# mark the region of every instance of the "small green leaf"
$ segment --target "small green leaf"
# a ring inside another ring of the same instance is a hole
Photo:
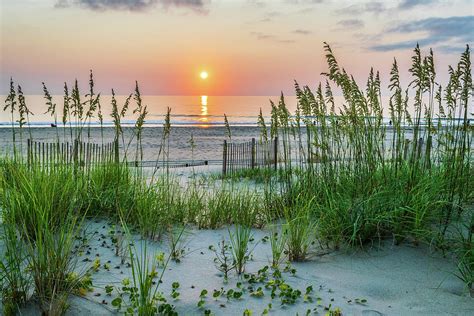
[[[120,307],[122,303],[122,299],[120,297],[116,297],[118,298],[113,299],[111,303],[111,305],[115,307],[120,308]]]
[[[113,291],[114,287],[111,285],[106,285],[105,287],[105,291],[107,295],[111,295],[111,294]]]

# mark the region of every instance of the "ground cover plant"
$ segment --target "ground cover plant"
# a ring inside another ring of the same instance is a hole
[[[226,238],[214,249],[216,267],[228,281],[231,269],[249,284],[246,290],[240,287],[218,290],[212,294],[238,300],[245,293],[260,298],[267,290],[284,305],[311,298],[312,289],[292,289],[282,279],[279,267],[286,261],[307,261],[317,244],[336,249],[343,247],[365,247],[383,239],[393,239],[395,243],[425,243],[447,254],[454,254],[458,260],[458,276],[473,292],[473,269],[474,129],[470,121],[473,89],[469,46],[462,55],[459,64],[448,69],[450,78],[445,88],[437,83],[433,51],[424,57],[419,47],[415,48],[409,73],[413,79],[407,87],[402,86],[397,61],[393,61],[388,88],[391,92],[388,104],[382,104],[380,74],[370,69],[366,86],[362,88],[339,64],[330,47],[325,45],[328,68],[326,81],[315,89],[295,83],[295,92],[298,100],[296,113],[290,113],[283,95],[272,107],[269,125],[260,112],[261,143],[278,136],[281,149],[276,170],[267,168],[239,172],[225,177],[207,177],[205,187],[200,187],[195,177],[187,186],[181,185],[168,169],[171,109],[165,115],[160,147],[154,168],[148,169],[137,167],[143,158],[143,130],[148,112],[137,86],[120,107],[112,90],[112,114],[114,141],[108,156],[98,156],[94,164],[82,158],[82,147],[74,146],[67,164],[50,155],[50,161],[37,161],[26,154],[25,135],[34,140],[28,122],[33,113],[28,109],[21,87],[11,82],[4,108],[11,116],[13,148],[11,153],[0,159],[0,202],[3,252],[0,258],[0,281],[4,313],[11,316],[29,301],[36,300],[42,312],[49,315],[63,314],[68,306],[68,297],[92,286],[86,269],[78,272],[75,252],[84,247],[83,224],[86,220],[106,219],[118,227],[126,227],[127,236],[136,233],[148,241],[169,240],[168,260],[186,260],[183,233],[190,226],[206,229],[228,228]],[[159,295],[155,268],[164,257],[157,258],[116,231],[110,235],[117,253],[132,267],[133,278],[123,285],[131,302],[115,300],[116,307],[143,315],[175,313],[174,308]],[[87,143],[93,117],[98,119],[102,136],[104,115],[91,72],[88,94],[83,97],[75,80],[72,90],[65,83],[62,114],[44,84],[46,105],[55,122],[61,118],[62,130],[56,127],[56,145],[67,139],[72,144]],[[270,266],[252,274],[245,271],[253,248],[251,228],[265,228],[270,230],[268,246],[271,250]],[[124,134],[121,121],[129,111],[136,120],[130,134]],[[255,189],[237,187],[241,178],[253,179],[257,184]],[[332,90],[340,91],[344,97],[343,105],[337,110]],[[206,314],[204,291],[197,304]],[[180,285],[175,283],[171,296],[178,300]],[[226,138],[232,140],[231,128],[226,118]],[[93,270],[102,267],[101,261],[89,265]]]

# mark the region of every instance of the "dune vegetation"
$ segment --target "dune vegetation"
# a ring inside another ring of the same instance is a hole
[[[396,243],[427,244],[434,250],[457,258],[458,276],[465,284],[468,292],[473,291],[474,273],[474,157],[472,111],[473,86],[469,46],[463,53],[458,64],[449,68],[449,82],[443,87],[437,83],[433,52],[424,57],[419,48],[415,48],[410,69],[411,83],[402,87],[397,60],[393,61],[388,88],[391,94],[388,104],[382,104],[381,80],[378,72],[370,70],[366,85],[362,86],[339,64],[330,47],[325,45],[327,64],[326,80],[314,89],[294,83],[298,102],[296,112],[290,114],[283,95],[272,105],[271,117],[266,121],[260,111],[258,123],[261,128],[260,143],[265,144],[277,136],[281,148],[277,170],[272,167],[240,171],[227,175],[196,176],[184,186],[164,167],[171,158],[166,150],[169,139],[171,109],[166,114],[156,168],[137,168],[134,163],[143,159],[142,136],[148,113],[138,86],[123,104],[118,104],[112,89],[112,114],[103,114],[100,96],[95,90],[92,71],[87,94],[80,92],[76,81],[72,88],[65,84],[62,107],[56,104],[43,83],[47,111],[57,125],[57,143],[67,140],[71,143],[87,141],[91,120],[98,120],[101,130],[106,120],[111,119],[115,133],[115,156],[84,167],[78,161],[42,163],[25,156],[26,138],[35,139],[29,128],[30,113],[21,87],[13,82],[3,110],[11,115],[13,152],[0,158],[0,200],[1,222],[0,287],[4,315],[14,315],[32,300],[38,303],[42,313],[49,315],[60,315],[66,312],[70,295],[82,295],[95,285],[92,272],[98,265],[91,261],[89,269],[79,269],[76,254],[84,245],[83,229],[87,221],[101,218],[113,223],[118,228],[112,234],[117,253],[128,261],[133,271],[133,278],[123,283],[120,296],[114,301],[114,306],[132,315],[176,314],[173,306],[160,293],[158,278],[166,278],[165,268],[170,260],[180,261],[187,227],[210,229],[228,227],[229,237],[214,247],[216,268],[228,278],[239,278],[252,254],[251,228],[265,228],[271,231],[268,244],[272,253],[271,272],[277,276],[285,262],[304,261],[317,248],[331,249],[368,247],[382,240],[392,240]],[[158,256],[131,242],[131,234],[138,234],[149,241],[168,239],[170,252]],[[273,288],[289,305],[306,292],[281,286]],[[136,116],[133,136],[123,134],[121,121],[128,112]],[[335,105],[333,91],[343,94],[345,104]],[[255,185],[243,188],[237,184],[244,178],[254,180]],[[179,284],[173,284],[173,296],[179,296]],[[202,293],[197,307],[203,306],[207,293]],[[236,297],[243,292],[214,293]],[[254,289],[253,295],[264,295],[264,289]],[[342,311],[328,308],[327,313],[338,315]],[[254,276],[268,275],[265,269]],[[229,138],[232,127],[227,124]]]

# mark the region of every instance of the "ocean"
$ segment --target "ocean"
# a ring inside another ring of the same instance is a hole
[[[147,126],[163,125],[163,119],[168,107],[171,108],[171,123],[175,126],[198,126],[202,127],[219,126],[224,125],[224,113],[232,125],[256,125],[260,107],[267,118],[271,110],[270,99],[277,103],[279,96],[202,96],[142,96],[143,104],[147,106],[148,113],[146,121]],[[30,117],[31,125],[37,127],[48,126],[55,121],[49,114],[45,114],[47,108],[46,101],[42,95],[26,95],[26,104],[34,115]],[[112,109],[111,96],[100,96],[105,125],[111,125],[111,119],[110,114]],[[135,117],[132,113],[135,104],[132,98],[129,110],[123,121],[124,124],[135,124]],[[0,126],[10,125],[10,113],[0,111]],[[291,112],[296,109],[296,96],[289,96],[285,98]],[[53,102],[57,104],[60,117],[63,107],[63,96],[53,96]],[[116,96],[119,108],[123,106],[127,96]],[[0,96],[4,101],[7,96]],[[83,97],[83,101],[88,100]]]
[[[143,157],[144,161],[152,161],[156,160],[162,141],[163,123],[167,108],[171,108],[171,131],[169,141],[169,160],[180,161],[201,160],[218,161],[222,159],[223,142],[226,137],[226,130],[224,124],[224,114],[226,115],[231,126],[232,141],[237,143],[260,137],[260,129],[257,125],[257,118],[260,108],[269,126],[270,121],[270,100],[278,102],[279,96],[142,96],[143,102],[147,107],[149,113],[146,118],[142,137]],[[71,140],[71,127],[64,128],[61,121],[63,102],[62,96],[53,96],[53,102],[57,104],[58,117],[57,122],[57,128],[52,128],[50,124],[55,123],[54,118],[45,113],[47,109],[44,97],[40,95],[26,95],[26,102],[30,110],[34,115],[30,117],[30,128],[24,126],[22,138],[24,144],[31,135],[35,141],[46,142],[55,142],[59,136],[61,142]],[[111,117],[111,96],[101,96],[101,103],[104,120],[104,129],[100,128],[97,118],[93,119],[89,128],[85,126],[83,134],[89,142],[101,144],[112,141],[114,136]],[[12,148],[11,114],[0,110],[0,154],[10,153]],[[131,102],[129,112],[122,121],[124,129],[124,142],[120,144],[123,152],[128,146],[128,154],[133,157],[136,146],[133,135],[133,128],[136,118],[132,113],[135,104]],[[296,96],[287,96],[285,99],[288,108],[293,114],[296,108]],[[120,110],[127,96],[116,96]],[[336,104],[340,105],[344,102],[340,97],[336,97]],[[387,98],[382,98],[383,104],[388,104]],[[17,128],[16,135],[18,141],[20,136]],[[190,145],[193,137],[194,147]],[[4,101],[7,96],[0,96]],[[389,120],[385,119],[387,125]]]
[[[239,142],[247,141],[253,138],[259,138],[261,132],[257,126],[257,117],[261,107],[263,113],[268,121],[271,108],[269,100],[277,102],[279,97],[275,96],[142,96],[143,102],[147,107],[149,113],[146,118],[142,141],[144,160],[149,161],[156,160],[162,141],[163,123],[167,108],[171,108],[171,126],[169,156],[171,160],[218,160],[222,159],[223,142],[226,137],[224,122],[225,113],[231,126],[232,141]],[[56,121],[49,114],[45,114],[47,109],[43,95],[28,95],[25,100],[29,108],[34,115],[30,117],[30,129],[24,127],[23,132],[24,144],[31,130],[33,140],[43,142],[55,142],[59,134],[60,141],[70,141],[70,127],[64,128],[61,121],[63,102],[62,96],[53,96],[53,102],[57,104],[58,114],[58,128],[49,127]],[[102,111],[104,115],[104,129],[100,128],[97,118],[92,120],[90,130],[85,126],[83,134],[90,142],[105,143],[112,141],[114,136],[111,116],[111,96],[102,96],[101,101]],[[11,121],[9,113],[0,111],[0,152],[6,153],[11,152],[12,142]],[[123,151],[128,145],[128,141],[132,140],[128,150],[130,156],[134,156],[136,145],[133,139],[133,128],[136,118],[132,113],[135,105],[132,100],[128,113],[122,121],[124,128],[125,143],[121,145]],[[291,96],[286,98],[290,110],[294,111],[296,107],[296,97]],[[127,96],[116,96],[120,109]],[[194,142],[194,149],[191,145],[191,134]],[[1,96],[4,101],[6,96]],[[16,137],[19,138],[18,130]]]

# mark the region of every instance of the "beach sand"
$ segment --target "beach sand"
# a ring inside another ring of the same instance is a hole
[[[314,287],[313,302],[304,302],[301,297],[296,304],[282,307],[279,298],[270,299],[270,291],[265,290],[262,298],[251,297],[247,291],[240,300],[222,298],[212,299],[213,289],[236,289],[235,284],[243,280],[231,272],[228,284],[224,284],[222,275],[216,268],[213,260],[215,255],[209,248],[210,244],[216,247],[222,238],[228,239],[228,226],[215,230],[200,230],[189,226],[184,239],[185,254],[180,263],[170,261],[159,289],[180,315],[200,315],[208,308],[216,315],[241,315],[247,309],[251,309],[254,315],[260,315],[270,302],[273,306],[269,315],[304,315],[307,310],[316,308],[319,314],[325,315],[324,307],[340,308],[344,315],[474,315],[474,302],[464,285],[455,275],[457,270],[454,258],[450,255],[444,259],[439,252],[433,252],[426,246],[415,246],[411,244],[393,245],[389,239],[364,249],[345,249],[334,251],[314,247],[309,260],[292,264],[297,274],[282,273],[287,283],[303,292],[309,286]],[[71,296],[69,300],[70,307],[65,315],[106,315],[121,314],[111,305],[111,301],[117,297],[123,278],[131,278],[131,269],[116,256],[110,233],[114,228],[110,223],[102,220],[88,220],[85,224],[85,235],[88,239],[86,249],[77,256],[78,263],[77,272],[85,272],[96,258],[100,258],[102,268],[92,274],[94,289],[84,297]],[[270,243],[261,241],[272,232],[268,229],[253,229],[254,239],[252,257],[246,268],[246,273],[255,273],[268,264],[271,257]],[[201,166],[193,168],[182,168],[170,169],[170,173],[183,186],[188,185],[195,176],[215,174],[220,173],[220,166]],[[169,253],[168,243],[165,236],[161,242],[147,242],[149,254]],[[21,311],[23,315],[36,315],[40,312],[37,305],[31,303]],[[180,282],[179,300],[173,300],[170,296],[172,282]],[[199,295],[204,288],[209,292],[204,309],[198,309]],[[143,242],[138,235],[133,235],[133,241],[139,250]],[[110,296],[105,293],[105,285],[112,285],[116,288]],[[243,188],[256,185],[246,181],[236,185]],[[110,267],[108,271],[103,266],[106,262]],[[144,171],[151,174],[152,168]],[[0,240],[0,251],[4,250]]]
[[[254,315],[260,315],[270,302],[273,306],[270,315],[288,315],[305,314],[307,309],[317,308],[320,314],[324,314],[324,306],[339,307],[344,315],[468,315],[474,312],[474,302],[467,292],[462,282],[455,277],[456,265],[450,258],[442,258],[439,253],[432,254],[427,247],[405,244],[398,246],[386,242],[382,245],[376,245],[364,250],[341,250],[319,255],[317,249],[309,261],[291,264],[296,270],[296,274],[283,273],[283,277],[292,287],[300,289],[304,293],[307,286],[313,286],[314,290],[313,298],[321,297],[320,307],[317,302],[307,303],[300,298],[296,304],[281,307],[279,298],[270,299],[269,291],[264,291],[264,297],[258,298],[250,297],[249,293],[245,293],[242,299],[229,301],[225,298],[212,299],[212,290],[235,288],[235,283],[243,280],[231,272],[228,284],[224,284],[222,276],[213,263],[214,253],[207,248],[211,245],[217,246],[222,237],[228,239],[228,228],[213,230],[198,230],[190,227],[184,240],[185,254],[180,263],[170,261],[159,289],[176,308],[179,315],[198,315],[204,312],[196,306],[202,289],[207,289],[209,293],[206,299],[205,309],[210,309],[215,315],[241,315],[245,309],[251,309]],[[65,315],[111,315],[117,313],[110,303],[117,295],[116,289],[110,297],[105,292],[104,285],[112,285],[119,289],[124,278],[131,278],[131,269],[125,264],[121,264],[121,258],[115,256],[109,231],[113,228],[105,221],[87,221],[88,249],[91,253],[84,252],[78,256],[78,271],[84,271],[96,258],[100,258],[102,264],[109,262],[110,269],[101,268],[92,274],[94,289],[84,297],[71,296],[69,309]],[[253,230],[253,257],[246,267],[246,272],[255,273],[270,262],[271,255],[270,242],[263,242],[262,238],[270,234],[269,230]],[[147,242],[148,253],[168,252],[168,242]],[[180,282],[180,298],[174,301],[170,296],[172,282]],[[24,315],[37,315],[39,309],[34,305],[30,305],[22,311]],[[142,242],[137,235],[134,241],[139,250]],[[362,304],[355,301],[367,300]]]

